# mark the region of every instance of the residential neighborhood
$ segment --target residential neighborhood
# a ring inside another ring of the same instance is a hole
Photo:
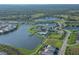
[[[8,5],[2,4],[4,5],[0,5],[0,55],[79,55],[79,7],[78,3],[77,5],[71,4],[73,5],[69,5],[61,4],[63,5],[58,4],[52,5],[54,4],[48,4],[42,5],[44,4],[39,5],[39,4],[34,5],[28,4],[30,5],[23,4],[25,5],[11,5],[13,4]]]
[[[17,28],[17,24],[13,24],[5,22],[0,22],[0,34],[2,34],[7,33],[16,29]]]

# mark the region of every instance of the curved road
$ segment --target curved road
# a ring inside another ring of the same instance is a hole
[[[67,30],[65,30],[66,34],[63,40],[64,40],[63,44],[58,54],[59,55],[64,55],[67,45],[68,37],[69,37],[71,32]]]

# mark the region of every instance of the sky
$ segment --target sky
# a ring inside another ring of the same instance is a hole
[[[0,4],[79,4],[79,0],[0,0]]]

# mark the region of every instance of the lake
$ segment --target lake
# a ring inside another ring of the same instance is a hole
[[[35,20],[42,21],[47,21],[50,20],[48,21],[55,20],[64,20],[59,18],[53,17],[43,17],[45,18],[40,18]]]
[[[63,29],[72,30],[79,30],[79,27],[68,27],[70,26],[66,27]]]
[[[18,48],[23,48],[30,49],[30,50],[35,48],[36,47],[40,44],[41,44],[42,40],[41,42],[41,39],[40,39],[35,36],[30,36],[31,33],[28,32],[28,30],[30,27],[30,25],[26,25],[24,24],[22,25],[16,30],[10,33],[4,35],[0,35],[0,44],[3,44],[11,46]]]

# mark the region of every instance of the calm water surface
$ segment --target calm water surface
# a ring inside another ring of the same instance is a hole
[[[15,31],[7,34],[5,35],[0,35],[0,43],[3,44],[9,45],[17,48],[22,48],[33,49],[38,46],[41,42],[42,41],[38,38],[34,36],[30,36],[30,32],[29,34],[28,30],[30,26],[28,25],[24,25],[26,24],[22,25],[21,25],[18,30]]]
[[[72,30],[79,30],[79,27],[66,27],[63,29]]]

